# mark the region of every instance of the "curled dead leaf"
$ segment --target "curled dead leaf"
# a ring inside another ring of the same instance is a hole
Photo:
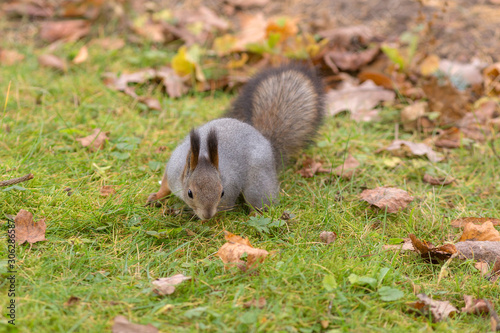
[[[249,240],[225,231],[225,238],[228,242],[223,245],[219,250],[217,254],[225,264],[233,264],[239,267],[241,270],[246,271],[250,269],[256,268],[258,264],[263,262],[266,257],[269,253],[264,250],[255,248],[250,244]],[[240,259],[246,252],[247,256],[247,260],[246,263]]]
[[[322,231],[319,236],[320,240],[324,243],[329,244],[334,243],[337,237],[337,234],[334,232]]]
[[[456,180],[452,177],[440,177],[438,178],[430,175],[426,173],[425,175],[424,173],[423,180],[424,182],[433,185],[440,185],[438,186],[448,185],[454,182]]]
[[[75,305],[79,303],[81,299],[80,298],[75,296],[71,296],[64,304],[64,306],[68,307],[71,306]]]
[[[160,278],[153,281],[152,280],[152,284],[155,286],[153,290],[155,293],[161,296],[165,295],[169,295],[173,293],[175,290],[175,286],[185,281],[190,280],[191,280],[191,276],[185,276],[182,274],[177,274],[167,278]]]
[[[67,42],[72,42],[76,41],[90,32],[90,22],[85,20],[67,20],[63,21],[49,21],[41,23],[40,33],[40,37],[44,40],[48,42],[53,42],[59,40],[63,40]]]
[[[459,241],[461,242],[466,241],[500,241],[500,232],[495,229],[491,221],[488,221],[479,225],[472,223],[467,223],[464,228],[464,231]]]
[[[45,241],[47,239],[45,238],[46,226],[45,219],[42,219],[37,222],[33,222],[33,215],[29,212],[23,209],[21,209],[16,216],[14,220],[15,224],[15,239],[18,244],[22,244],[26,241],[31,244],[41,241]]]
[[[425,155],[432,162],[440,162],[444,158],[434,151],[433,151],[431,147],[424,143],[414,143],[410,141],[402,140],[396,140],[391,143],[391,145],[385,148],[385,150],[399,152],[402,148],[403,145],[409,148],[409,153],[419,156]]]
[[[323,168],[322,167],[323,162],[317,161],[312,157],[307,156],[303,161],[302,164],[303,167],[299,170],[297,171],[301,176],[305,178],[309,178],[313,177],[316,173],[327,173],[331,172],[331,169],[327,169]]]
[[[263,309],[266,305],[266,300],[264,297],[260,297],[257,301],[257,299],[253,299],[249,301],[244,303],[243,305],[245,308],[256,307],[260,309]]]
[[[456,247],[452,244],[445,244],[441,246],[437,247],[430,243],[424,240],[418,240],[414,234],[410,234],[409,237],[411,240],[413,247],[421,254],[422,258],[427,259],[433,260],[434,259],[445,260],[449,259],[452,255],[456,253],[457,251]]]
[[[367,189],[362,192],[360,196],[362,200],[367,202],[372,205],[376,206],[381,209],[387,209],[387,213],[395,213],[405,208],[414,198],[405,191],[400,189],[388,187],[378,187],[374,189]]]
[[[99,128],[98,128],[94,130],[92,134],[86,137],[82,138],[77,138],[76,140],[80,142],[83,147],[89,147],[91,150],[96,149],[104,149],[105,142],[110,138],[108,136],[109,132],[104,132]]]
[[[158,333],[158,329],[150,324],[146,325],[136,324],[129,322],[125,316],[119,315],[114,318],[114,322],[112,328],[112,333]]]
[[[465,307],[461,309],[461,312],[465,312],[466,313],[482,315],[483,314],[489,314],[490,312],[490,308],[492,308],[491,302],[487,300],[483,299],[474,299],[472,296],[468,295],[463,295],[464,300],[465,304]]]
[[[454,316],[458,311],[450,302],[446,301],[442,301],[434,300],[426,295],[421,293],[416,296],[421,300],[411,304],[412,309],[416,310],[421,313],[425,315],[428,313],[430,313],[433,319],[433,321],[438,322]]]
[[[64,72],[67,70],[67,66],[66,61],[54,55],[48,54],[43,54],[45,55],[41,55],[38,57],[38,61],[41,66],[56,69],[61,71]]]
[[[356,160],[353,156],[349,154],[347,158],[345,160],[343,164],[333,169],[333,173],[345,179],[351,179],[355,173],[357,168],[360,166],[360,162]]]
[[[374,48],[370,48],[366,50],[359,52],[353,52],[337,50],[332,50],[326,53],[323,57],[329,57],[332,62],[339,68],[344,71],[354,71],[358,70],[362,67],[374,60],[374,58],[378,55],[379,51],[378,47]]]
[[[100,190],[100,195],[104,197],[110,196],[116,193],[116,191],[114,187],[109,185],[104,185],[106,186],[102,186]]]
[[[453,220],[450,222],[451,226],[458,228],[462,228],[463,227],[469,223],[473,223],[474,224],[479,225],[483,224],[487,222],[491,222],[493,226],[500,226],[500,219],[494,218],[489,218],[469,217],[463,217],[465,218],[460,218]]]
[[[430,111],[440,113],[439,121],[441,125],[448,125],[453,124],[463,118],[467,110],[467,97],[464,93],[457,90],[451,83],[447,81],[443,84],[440,84],[438,79],[433,76],[427,83],[422,86],[424,92],[428,99],[429,107]]]

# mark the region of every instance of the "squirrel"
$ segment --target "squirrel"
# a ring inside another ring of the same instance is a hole
[[[314,138],[324,117],[324,89],[321,80],[315,71],[303,65],[293,64],[264,70],[249,80],[223,118],[211,121],[192,131],[174,150],[168,163],[158,192],[150,194],[148,204],[165,199],[172,192],[191,207],[200,219],[205,220],[212,218],[218,211],[230,209],[235,205],[237,198],[241,195],[250,206],[259,210],[266,206],[279,202],[279,185],[277,176],[280,170],[286,166],[292,156],[296,154]]]

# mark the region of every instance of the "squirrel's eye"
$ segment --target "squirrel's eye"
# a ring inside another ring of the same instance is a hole
[[[222,191],[221,195],[221,199],[224,195],[224,191]]]
[[[191,190],[189,188],[188,192],[188,196],[192,199],[193,198],[193,194]]]

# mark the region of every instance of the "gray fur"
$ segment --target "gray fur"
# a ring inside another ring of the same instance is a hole
[[[208,160],[207,137],[210,129],[215,128],[217,132],[218,141],[219,169],[224,192],[219,205],[218,210],[230,209],[234,205],[239,195],[243,193],[245,200],[256,209],[272,203],[277,203],[278,199],[279,189],[274,160],[273,150],[269,141],[259,132],[251,126],[235,119],[223,118],[209,122],[197,129],[201,139],[200,160]],[[184,198],[185,192],[183,188],[182,175],[186,162],[186,158],[190,148],[189,136],[187,136],[181,144],[174,150],[167,165],[166,172],[168,176],[168,183],[170,188],[175,195],[187,202],[187,198]]]

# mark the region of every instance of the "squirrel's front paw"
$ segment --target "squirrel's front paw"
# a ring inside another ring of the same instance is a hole
[[[151,193],[148,198],[145,206],[160,207],[161,207],[161,203],[158,199],[157,197],[157,193]]]

